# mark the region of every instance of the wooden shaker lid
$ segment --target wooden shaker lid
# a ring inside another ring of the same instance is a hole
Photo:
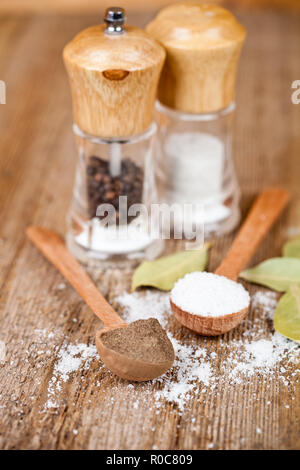
[[[114,29],[111,24],[92,26],[79,33],[64,49],[63,56],[70,82],[72,95],[74,120],[81,130],[92,135],[102,137],[126,137],[144,132],[150,125],[153,120],[153,112],[159,78],[165,57],[165,52],[162,46],[141,29],[130,26],[122,26],[122,21]],[[106,18],[107,24],[110,20]]]
[[[235,83],[238,61],[246,33],[244,28],[228,10],[212,4],[192,3],[185,3],[172,5],[161,10],[153,21],[147,25],[146,31],[161,43],[167,51],[167,57],[160,81],[158,95],[160,102],[167,106],[180,111],[190,113],[209,113],[225,108],[234,100],[235,90]]]

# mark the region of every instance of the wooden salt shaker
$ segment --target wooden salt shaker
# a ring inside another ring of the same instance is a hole
[[[175,224],[204,223],[206,235],[218,235],[232,229],[239,221],[239,210],[238,205],[239,193],[232,163],[231,132],[231,124],[235,103],[235,87],[237,67],[245,35],[245,30],[230,12],[216,5],[197,3],[183,3],[169,6],[160,11],[155,19],[145,29],[166,48],[167,56],[159,84],[157,108],[161,125],[160,139],[162,156],[161,161],[165,162],[164,176],[165,201],[171,204],[190,204],[194,206],[192,216],[178,215]]]
[[[107,9],[105,16],[105,24],[93,26],[82,31],[64,48],[63,55],[70,82],[73,102],[74,128],[78,146],[80,159],[77,170],[73,201],[69,216],[69,228],[67,236],[67,243],[74,255],[82,261],[139,256],[154,257],[160,249],[146,229],[147,220],[143,220],[145,227],[137,238],[131,223],[138,215],[127,216],[127,209],[134,204],[143,204],[147,207],[153,202],[156,194],[151,157],[153,138],[156,132],[156,125],[153,120],[154,106],[159,78],[165,58],[165,51],[157,42],[141,29],[131,26],[125,25],[125,12],[122,8],[112,7]],[[126,197],[127,208],[120,205],[120,196]]]

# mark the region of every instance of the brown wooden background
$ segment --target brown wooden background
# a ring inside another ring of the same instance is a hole
[[[70,287],[60,290],[61,277],[36,251],[25,238],[25,228],[32,223],[54,228],[63,234],[65,230],[65,216],[71,198],[74,170],[77,158],[71,127],[72,120],[70,94],[61,56],[62,47],[81,29],[95,22],[95,15],[18,15],[6,13],[0,17],[0,79],[7,83],[7,105],[0,105],[0,259],[1,271],[0,338],[7,346],[6,362],[0,365],[0,447],[6,449],[152,449],[207,449],[212,442],[215,449],[300,449],[300,401],[297,377],[291,377],[290,387],[283,387],[275,376],[264,379],[254,376],[248,383],[222,388],[216,396],[199,395],[201,399],[180,417],[173,404],[166,404],[157,415],[151,408],[151,396],[136,410],[133,405],[132,395],[120,380],[113,378],[94,361],[89,370],[81,370],[64,384],[59,397],[60,405],[57,410],[44,410],[47,391],[64,337],[73,342],[94,343],[94,333],[100,325]],[[300,106],[291,103],[291,82],[300,78],[300,15],[296,12],[263,10],[255,7],[250,10],[236,11],[249,32],[239,72],[234,146],[237,171],[242,190],[242,209],[244,215],[252,199],[264,185],[280,184],[292,192],[292,204],[252,259],[253,264],[280,253],[282,244],[291,234],[300,231]],[[92,273],[99,287],[109,299],[129,288],[132,269],[118,270],[112,264]],[[215,268],[231,242],[233,236],[225,236],[216,241],[211,253],[210,270]],[[152,0],[153,10],[147,12],[131,10],[130,21],[142,26],[153,17],[157,4]],[[256,320],[259,327],[268,332],[271,327],[260,319],[260,311],[252,309],[249,321]],[[193,337],[174,323],[172,328],[179,340],[188,341]],[[247,322],[225,337],[226,341],[241,337],[247,326]],[[211,350],[216,352],[221,362],[224,353],[218,341],[211,341]],[[37,2],[0,1],[0,9],[23,3],[29,6]],[[55,331],[54,339],[48,340],[40,333],[44,331]],[[181,248],[171,242],[165,251]],[[64,2],[52,1],[47,4],[64,6]],[[139,386],[135,386],[135,396],[142,392]],[[103,15],[97,1],[97,10]],[[257,435],[257,426],[263,431]],[[253,293],[257,288],[248,286]]]
[[[106,7],[111,6],[115,3],[108,0],[20,0],[1,0],[0,5],[0,12],[13,12],[17,14],[29,13],[51,13],[55,12],[64,13],[74,13],[81,14],[84,12],[101,12]],[[260,7],[288,9],[300,9],[300,4],[299,0],[206,0],[202,2],[224,4],[229,7],[252,8]],[[154,0],[143,1],[139,0],[122,0],[121,4],[127,9],[137,11],[151,11],[156,8],[159,8],[165,5],[178,2],[182,3],[184,0]]]

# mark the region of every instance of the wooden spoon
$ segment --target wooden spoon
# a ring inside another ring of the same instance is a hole
[[[27,230],[27,236],[43,254],[61,273],[71,284],[95,314],[106,326],[104,330],[99,330],[96,334],[96,345],[102,360],[109,369],[114,373],[124,379],[135,381],[142,381],[151,380],[161,375],[165,372],[172,366],[174,359],[174,351],[172,345],[166,334],[166,342],[165,346],[168,351],[170,359],[163,362],[146,362],[135,359],[129,355],[121,353],[104,345],[101,336],[109,331],[127,327],[129,326],[119,316],[98,290],[84,270],[66,248],[62,240],[58,234],[53,231],[39,227],[31,226]],[[144,323],[148,320],[137,320]]]
[[[215,274],[224,276],[234,281],[236,281],[240,273],[254,254],[258,246],[270,229],[273,224],[287,204],[290,198],[289,193],[282,189],[278,188],[269,188],[262,191],[255,201],[247,217],[238,234],[227,255],[219,267],[216,269]],[[202,335],[213,336],[222,334],[238,326],[248,313],[249,307],[237,312],[230,314],[214,317],[195,315],[183,310],[170,300],[172,309],[177,320],[184,326]]]

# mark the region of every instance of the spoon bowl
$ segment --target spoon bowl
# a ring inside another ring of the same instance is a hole
[[[138,360],[128,356],[108,347],[103,343],[102,338],[103,334],[113,330],[106,328],[96,332],[96,345],[101,358],[108,369],[121,378],[126,380],[139,382],[152,380],[164,374],[172,365],[174,361],[174,350],[172,359],[159,363],[155,363]]]
[[[206,336],[215,336],[223,334],[229,331],[239,325],[246,316],[248,312],[249,307],[243,309],[237,312],[216,317],[196,315],[190,313],[183,310],[172,302],[171,298],[170,300],[171,307],[177,321],[182,325],[187,328],[201,335]]]

